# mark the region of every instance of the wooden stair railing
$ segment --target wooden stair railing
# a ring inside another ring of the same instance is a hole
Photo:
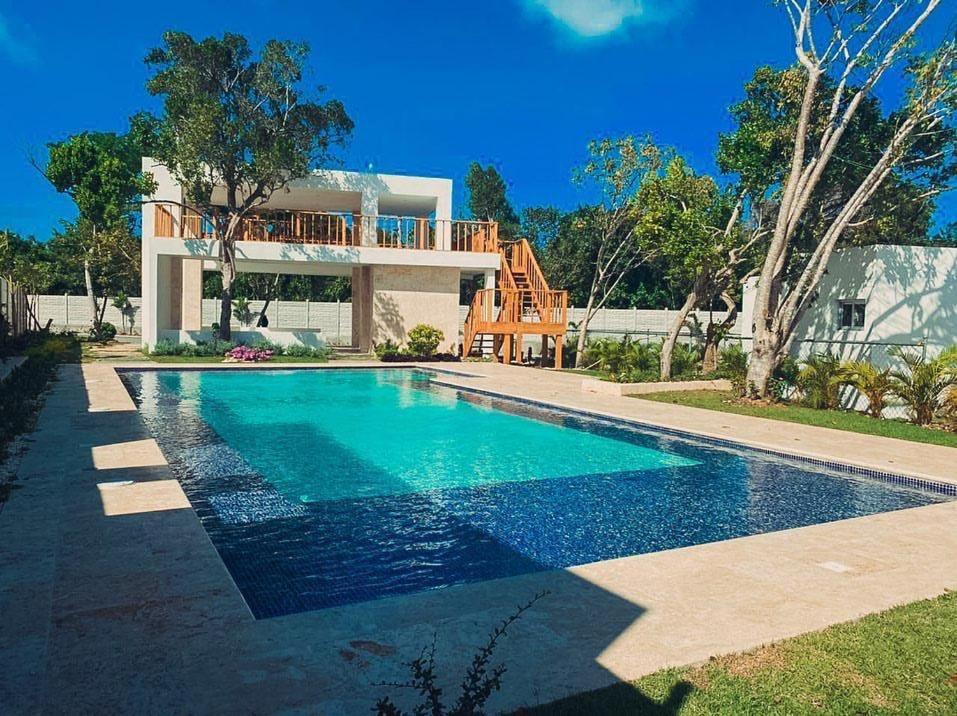
[[[463,355],[469,355],[479,334],[493,334],[493,349],[496,355],[504,342],[507,354],[503,358],[507,362],[511,360],[510,351],[515,348],[516,353],[520,352],[522,334],[536,334],[554,338],[556,342],[556,356],[560,356],[562,342],[567,324],[567,292],[550,289],[527,239],[500,244],[495,236],[501,259],[500,268],[497,272],[497,288],[476,291],[466,318],[463,334]]]

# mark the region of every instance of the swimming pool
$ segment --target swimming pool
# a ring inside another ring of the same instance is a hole
[[[407,369],[125,371],[120,374],[255,617],[262,618],[755,534],[945,501],[947,496],[733,446],[482,395],[440,385],[426,373]]]

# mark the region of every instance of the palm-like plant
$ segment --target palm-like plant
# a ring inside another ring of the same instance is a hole
[[[903,368],[892,371],[893,391],[907,406],[912,415],[913,422],[919,425],[925,425],[931,423],[936,415],[943,410],[952,398],[953,388],[957,383],[957,370],[950,352],[929,360],[918,354],[895,348],[891,354],[903,362]]]
[[[895,383],[890,368],[881,369],[866,361],[856,361],[848,364],[845,368],[847,372],[847,382],[859,391],[868,400],[867,413],[873,417],[880,418],[887,404],[887,400],[894,392]]]
[[[849,373],[842,360],[829,351],[824,353],[813,354],[803,363],[797,378],[797,385],[804,397],[804,401],[808,406],[819,409],[833,409],[838,407],[840,403],[840,389],[848,383]]]
[[[624,346],[623,342],[607,339],[601,339],[589,344],[586,349],[585,366],[613,374],[619,371],[624,355]]]

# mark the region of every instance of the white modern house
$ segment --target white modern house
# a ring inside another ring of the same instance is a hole
[[[424,322],[441,330],[446,338],[440,350],[469,352],[483,334],[492,336],[495,354],[510,362],[521,350],[522,336],[531,334],[553,339],[556,354],[560,353],[567,320],[567,298],[564,292],[549,290],[527,242],[499,242],[497,223],[452,219],[452,181],[447,179],[321,170],[289,184],[243,222],[237,249],[238,272],[350,277],[352,286],[352,344],[363,353],[388,340],[403,344],[411,327]],[[157,190],[143,206],[142,299],[141,328],[145,347],[164,339],[190,343],[212,337],[212,325],[202,325],[202,272],[219,270],[220,248],[203,217],[185,207],[184,191],[165,166],[145,157],[142,168],[156,180]],[[254,330],[275,343],[320,345],[326,341],[319,331],[263,328]],[[458,311],[461,281],[480,277],[485,287],[476,294],[462,335]],[[254,337],[234,324],[234,336],[244,341]],[[226,201],[222,189],[214,189],[213,201]]]
[[[838,250],[832,256],[813,302],[802,319],[796,332],[792,352],[804,356],[811,352],[829,349],[845,358],[863,357],[880,362],[887,350],[874,351],[875,346],[887,348],[894,345],[918,347],[932,355],[957,342],[957,248],[940,248],[921,246],[873,245]],[[744,335],[750,335],[756,281],[752,280],[745,287],[742,313],[739,324]]]

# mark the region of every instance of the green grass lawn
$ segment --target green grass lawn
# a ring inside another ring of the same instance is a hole
[[[629,684],[622,684],[564,699],[526,712],[534,714],[735,714],[957,714],[957,592],[934,599],[918,602],[745,653],[716,658],[702,665],[661,671]]]
[[[810,425],[952,447],[957,447],[957,433],[918,426],[898,420],[879,420],[853,411],[822,410],[789,404],[751,404],[734,401],[731,392],[700,390],[657,393],[633,397],[649,400]]]

